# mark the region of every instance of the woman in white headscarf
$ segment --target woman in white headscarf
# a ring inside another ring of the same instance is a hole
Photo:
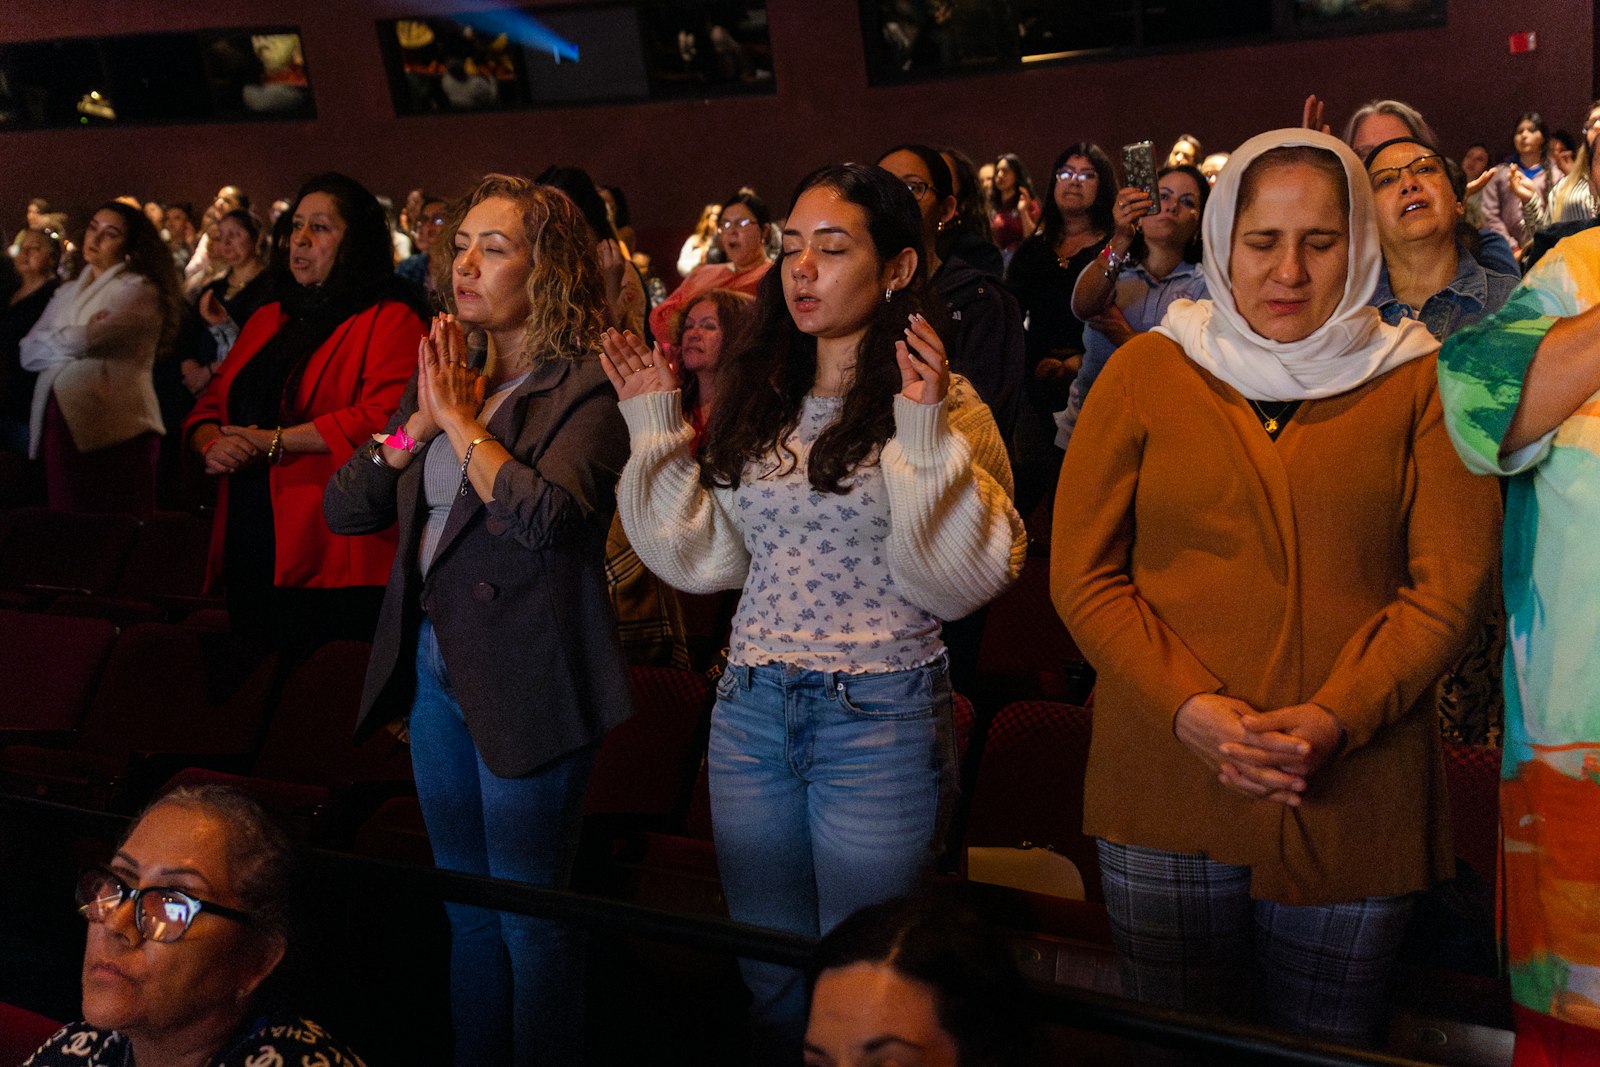
[[[1388,326],[1368,305],[1381,264],[1369,178],[1351,150],[1312,130],[1280,130],[1246,141],[1219,177],[1203,222],[1209,300],[1175,302],[1161,326],[1123,346],[1089,396],[1070,446],[1058,493],[1051,586],[1057,607],[1100,677],[1086,790],[1085,830],[1099,838],[1105,890],[1127,993],[1150,1003],[1235,1014],[1262,1013],[1273,1025],[1327,1039],[1366,1043],[1382,1021],[1389,970],[1416,893],[1453,874],[1430,686],[1479,619],[1493,562],[1499,503],[1492,484],[1474,484],[1450,449],[1435,388],[1435,342],[1419,322]]]

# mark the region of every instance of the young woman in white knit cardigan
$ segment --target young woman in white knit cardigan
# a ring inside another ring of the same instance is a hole
[[[821,168],[800,181],[784,231],[782,257],[762,282],[751,327],[730,346],[704,448],[696,459],[677,395],[677,370],[631,335],[606,334],[605,361],[630,429],[633,450],[619,484],[619,512],[641,559],[670,584],[693,593],[742,587],[726,672],[719,682],[708,756],[717,861],[733,919],[813,935],[825,933],[854,910],[909,890],[928,868],[955,782],[950,690],[939,620],[962,617],[999,594],[1020,572],[1027,535],[1011,503],[1012,482],[1002,439],[989,411],[964,379],[950,375],[939,335],[923,316],[925,279],[917,205],[904,183],[878,168],[844,163]],[[805,996],[796,970],[744,961],[744,975],[753,992],[758,1054],[797,1054]]]

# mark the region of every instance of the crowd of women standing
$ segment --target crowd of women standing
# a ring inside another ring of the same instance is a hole
[[[1587,322],[1593,244],[1566,244],[1512,297],[1541,232],[1594,218],[1600,102],[1563,173],[1537,114],[1516,123],[1515,158],[1469,182],[1413,108],[1380,100],[1354,114],[1341,140],[1313,127],[1266,132],[1198,169],[1199,143],[1185,136],[1149,188],[1121,186],[1105,150],[1081,141],[1060,152],[1039,197],[1017,156],[997,160],[986,202],[977,170],[952,150],[902,143],[870,165],[828,164],[802,178],[779,217],[748,188],[705,210],[679,288],[644,315],[631,257],[586,173],[559,167],[538,181],[493,174],[439,215],[428,257],[433,308],[396,277],[390,228],[377,197],[343,174],[314,177],[292,198],[271,243],[248,209],[220,211],[208,252],[221,271],[199,296],[196,346],[178,340],[178,276],[149,219],[115,201],[97,209],[84,242],[85,272],[57,287],[49,236],[25,234],[0,338],[21,356],[0,386],[7,432],[43,454],[53,505],[95,511],[115,481],[121,509],[149,515],[160,413],[150,369],[159,352],[182,348],[183,439],[221,488],[211,570],[236,628],[268,637],[293,659],[333,636],[374,641],[358,732],[404,724],[436,863],[450,869],[562,888],[574,864],[585,785],[602,738],[632,711],[612,561],[623,550],[683,594],[738,590],[706,754],[718,865],[732,918],[812,936],[918,885],[935,865],[956,790],[951,674],[972,617],[1017,579],[1030,545],[1024,516],[1054,493],[1050,591],[1099,680],[1085,800],[1126,993],[1152,1003],[1241,1017],[1356,1045],[1377,1040],[1395,957],[1417,895],[1452,875],[1436,709],[1474,639],[1490,638],[1501,495],[1484,473],[1513,476],[1506,591],[1512,629],[1507,812],[1554,814],[1511,874],[1536,887],[1510,923],[1526,1030],[1590,1041],[1594,940],[1541,880],[1592,844],[1570,814],[1600,748],[1592,717],[1550,710],[1576,677],[1535,598],[1564,535],[1538,516],[1564,493],[1551,473],[1587,462],[1576,419],[1594,390],[1592,333],[1561,325],[1517,340],[1525,384],[1476,356],[1529,307]],[[581,1063],[584,942],[562,924],[450,903],[452,1018],[457,1062]],[[797,970],[747,960],[753,1062],[793,1062],[800,1048],[808,983]],[[92,921],[131,893],[117,873],[90,884]],[[1556,932],[1565,978],[1537,981],[1544,933]],[[1482,196],[1483,227],[1465,224],[1472,197]]]

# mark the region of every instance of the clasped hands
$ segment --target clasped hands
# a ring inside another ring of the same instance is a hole
[[[1335,714],[1319,705],[1308,702],[1262,713],[1242,700],[1217,694],[1202,693],[1187,699],[1174,716],[1174,731],[1179,740],[1217,772],[1218,780],[1226,787],[1250,797],[1299,807],[1310,777],[1343,749],[1347,732]]]
[[[428,334],[419,341],[417,383],[417,409],[406,422],[405,431],[419,443],[426,443],[453,423],[464,426],[474,423],[483,405],[486,383],[481,369],[472,367],[465,335],[455,315],[439,314],[434,317]]]

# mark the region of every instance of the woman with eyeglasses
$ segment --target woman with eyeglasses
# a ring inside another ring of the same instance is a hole
[[[881,168],[852,163],[824,166],[800,180],[786,221],[782,259],[761,285],[752,326],[725,360],[705,446],[693,455],[672,365],[636,338],[607,333],[603,353],[632,436],[632,452],[619,484],[619,510],[641,559],[675,587],[695,592],[743,588],[710,732],[708,766],[718,862],[732,918],[816,937],[860,907],[908,891],[930,870],[955,786],[950,684],[939,619],[962,618],[1003,591],[1020,572],[1027,536],[1009,501],[1009,466],[992,415],[963,378],[950,376],[942,340],[922,313],[928,301],[921,218],[905,182]],[[743,960],[763,1063],[796,1062],[804,1023],[803,976],[789,967]]]
[[[1114,351],[1140,333],[1157,326],[1174,300],[1203,300],[1208,294],[1201,268],[1202,250],[1200,223],[1211,185],[1194,165],[1168,165],[1158,171],[1159,212],[1147,215],[1152,200],[1146,190],[1126,186],[1117,194],[1113,234],[1101,253],[1080,272],[1073,291],[1072,312],[1085,323],[1083,365],[1072,382],[1066,407],[1057,416],[1056,446],[1066,449],[1086,396]]]
[[[360,1067],[362,1060],[315,1023],[284,1007],[270,983],[290,947],[294,853],[286,838],[252,799],[223,786],[176,789],[152,803],[134,822],[107,866],[83,874],[75,900],[89,926],[82,970],[82,1019],[55,1033],[24,1067],[247,1067],[267,1063]]]
[[[1007,273],[1007,285],[1016,297],[1026,324],[1025,403],[1016,427],[1017,507],[1026,516],[1054,488],[1062,453],[1054,444],[1056,430],[1051,416],[1067,404],[1070,382],[1082,363],[1084,323],[1071,312],[1071,292],[1081,272],[1103,248],[1112,231],[1117,186],[1110,159],[1100,147],[1087,141],[1070,145],[1055,159],[1041,217],[1041,229],[1019,247]]]
[[[1463,190],[1452,176],[1447,162],[1436,147],[1416,137],[1403,136],[1382,143],[1371,150],[1365,164],[1371,182],[1383,263],[1371,302],[1391,326],[1405,319],[1418,319],[1441,341],[1459,329],[1497,310],[1519,283],[1519,278],[1481,266],[1472,254],[1477,234],[1464,224]]]
[[[771,218],[766,202],[748,189],[742,189],[722,203],[717,224],[717,241],[726,258],[722,263],[706,263],[692,271],[683,283],[650,311],[648,319],[652,336],[660,341],[674,336],[674,322],[712,289],[725,289],[754,296],[772,261],[767,249],[767,236]],[[678,358],[669,343],[664,347],[670,359]]]

